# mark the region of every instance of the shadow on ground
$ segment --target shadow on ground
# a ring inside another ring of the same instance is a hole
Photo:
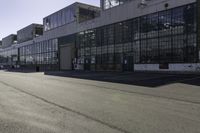
[[[36,73],[36,70],[32,69],[4,69],[5,72],[13,72],[26,73]]]
[[[102,81],[116,83],[120,83],[124,84],[141,86],[148,87],[157,87],[167,85],[174,83],[180,83],[198,86],[200,86],[200,74],[185,74],[175,73],[177,74],[171,73],[166,73],[146,72],[99,72],[79,71],[58,71],[56,72],[48,71],[43,73],[46,75],[56,76],[65,77],[66,77],[82,79],[93,80],[98,81]],[[36,73],[35,70],[21,69],[8,69],[3,71],[7,72],[11,72],[30,73]]]
[[[200,75],[196,74],[177,74],[161,73],[157,73],[137,72],[97,72],[73,71],[67,71],[63,72],[45,72],[45,75],[59,76],[63,77],[67,77],[74,78],[91,80],[100,81],[110,82],[115,83],[119,83],[133,85],[148,87],[157,87],[174,83],[181,83],[193,85],[198,86],[200,86]]]

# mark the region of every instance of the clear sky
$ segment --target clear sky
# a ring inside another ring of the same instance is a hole
[[[33,23],[42,23],[43,18],[48,15],[75,2],[79,2],[86,3],[98,6],[100,5],[100,0],[1,0],[0,7],[0,40],[4,37],[11,34],[16,34],[16,31]]]

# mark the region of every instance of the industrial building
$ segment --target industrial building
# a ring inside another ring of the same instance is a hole
[[[183,71],[200,72],[200,36],[199,32],[200,14],[200,3],[196,0],[110,0],[101,0],[101,6],[99,7],[81,3],[75,3],[48,16],[43,19],[43,25],[33,24],[17,32],[17,35],[12,35],[2,39],[2,47],[0,51],[0,64],[3,66],[44,71],[51,70],[76,70],[99,71]]]

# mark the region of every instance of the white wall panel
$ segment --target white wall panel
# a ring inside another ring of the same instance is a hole
[[[189,64],[169,64],[169,69],[159,69],[159,64],[135,64],[134,67],[135,71],[167,71],[182,72],[200,72],[200,63],[193,63]]]

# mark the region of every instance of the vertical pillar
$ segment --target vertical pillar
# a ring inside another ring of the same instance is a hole
[[[197,7],[196,5],[197,11],[197,42],[198,56],[198,62],[200,62],[200,0],[197,0]]]

